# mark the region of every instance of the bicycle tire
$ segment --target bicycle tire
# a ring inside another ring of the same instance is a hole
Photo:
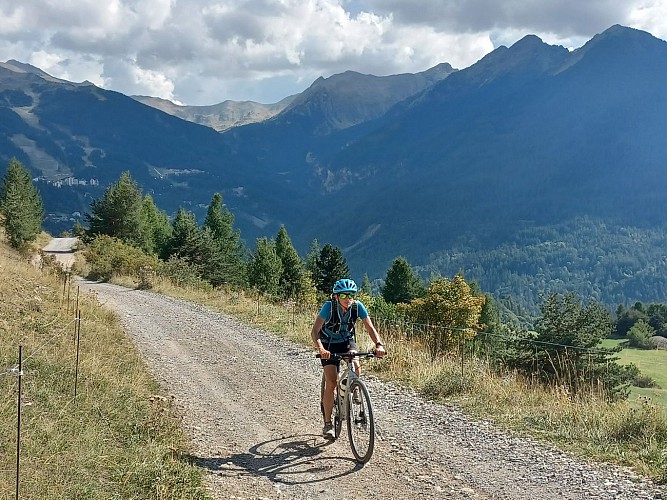
[[[325,388],[325,377],[323,372],[321,380],[320,402],[320,408],[323,419],[324,419],[324,411],[323,400]]]
[[[342,429],[342,415],[343,411],[342,406],[342,402],[336,394],[334,401],[333,412],[332,410],[333,416],[332,420],[334,427],[335,435],[336,439],[339,437]]]
[[[355,380],[351,385],[347,393],[348,402],[347,427],[350,444],[353,454],[358,462],[363,464],[369,461],[373,453],[374,448],[375,432],[373,409],[368,390],[364,383],[359,380]],[[355,389],[358,389],[359,399],[358,403],[353,402],[353,396]]]

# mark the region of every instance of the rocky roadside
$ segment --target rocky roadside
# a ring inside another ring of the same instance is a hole
[[[667,498],[667,490],[623,468],[581,461],[525,438],[514,436],[486,422],[472,419],[455,407],[425,401],[408,389],[366,377],[374,404],[378,436],[373,459],[363,467],[354,461],[345,434],[333,444],[322,439],[318,397],[321,370],[312,350],[241,324],[233,319],[200,306],[145,291],[132,290],[108,284],[81,281],[81,291],[95,294],[102,305],[116,311],[152,371],[183,414],[183,425],[193,440],[193,458],[206,472],[211,495],[217,499],[317,499],[327,496],[345,499],[398,498],[443,499],[617,499],[630,500]]]

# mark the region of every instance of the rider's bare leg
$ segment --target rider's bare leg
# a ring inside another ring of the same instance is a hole
[[[325,380],[326,380],[324,394],[322,403],[324,412],[324,418],[325,422],[330,422],[332,417],[332,412],[334,400],[334,394],[337,383],[337,369],[335,365],[327,365],[322,368],[324,368]]]

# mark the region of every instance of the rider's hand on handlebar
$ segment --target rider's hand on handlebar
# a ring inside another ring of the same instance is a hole
[[[318,351],[321,359],[329,359],[331,355],[330,351],[327,350],[323,348],[319,348]]]
[[[375,352],[376,357],[381,358],[385,356],[386,355],[386,351],[384,347],[384,346],[381,345],[376,347]]]

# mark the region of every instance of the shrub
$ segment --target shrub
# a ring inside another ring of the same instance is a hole
[[[627,334],[629,341],[628,346],[641,349],[656,349],[656,343],[652,338],[655,334],[655,329],[643,320],[639,320],[631,327]]]
[[[442,399],[450,396],[471,393],[474,387],[475,381],[473,375],[468,373],[463,374],[456,372],[445,372],[443,371],[436,374],[425,382],[422,390],[425,396],[435,399]]]
[[[89,278],[108,281],[113,276],[125,275],[130,276],[139,276],[141,268],[159,269],[159,262],[156,257],[145,254],[141,249],[127,244],[115,238],[105,235],[99,235],[85,248],[83,252],[90,266]]]
[[[212,290],[212,285],[200,277],[200,272],[197,266],[194,265],[184,258],[175,256],[171,256],[162,266],[159,274],[168,279],[177,286],[201,290]]]
[[[648,376],[639,374],[633,378],[632,384],[634,387],[645,388],[657,388],[658,386],[655,380]]]

